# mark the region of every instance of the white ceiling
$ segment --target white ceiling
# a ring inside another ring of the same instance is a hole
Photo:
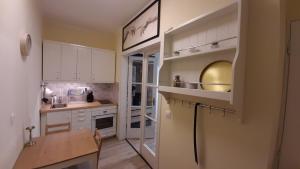
[[[115,32],[119,28],[125,24],[138,12],[148,4],[152,0],[42,0],[42,5],[43,15],[48,18],[54,20],[70,24],[72,24],[88,28],[104,31]]]

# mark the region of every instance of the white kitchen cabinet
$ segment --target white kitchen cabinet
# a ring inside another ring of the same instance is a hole
[[[49,125],[56,125],[70,123],[70,130],[74,131],[84,129],[91,129],[91,115],[92,109],[80,109],[78,110],[66,111],[50,112],[41,114],[41,134],[42,136],[46,135],[46,126]],[[50,132],[63,130],[66,129],[66,126],[59,126],[50,129],[47,131],[51,130]]]
[[[62,52],[61,67],[62,73],[61,80],[72,81],[78,80],[77,79],[77,47],[73,45],[65,44],[63,44],[62,47]]]
[[[71,44],[59,42],[52,41],[44,41],[43,51],[43,80],[48,81],[72,81],[92,83],[114,83],[115,79],[115,55],[114,51],[109,50],[92,48]]]
[[[79,110],[73,110],[72,113],[72,122],[71,127],[72,125],[71,129],[73,130],[90,129],[91,129],[91,109],[81,109]]]
[[[44,41],[43,46],[43,79],[46,80],[52,81],[57,80],[61,80],[61,55],[62,49],[61,51],[61,46],[59,43],[48,41]]]
[[[92,80],[91,74],[92,68],[91,69],[92,59],[92,49],[88,47],[78,47],[77,52],[78,56],[77,63],[77,79],[78,81],[89,82]]]
[[[114,83],[115,79],[115,56],[113,51],[106,50],[100,49],[92,49],[92,82],[97,83]]]

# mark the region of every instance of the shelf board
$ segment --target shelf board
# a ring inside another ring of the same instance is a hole
[[[205,98],[207,98],[217,100],[227,101],[229,102],[231,98],[231,93],[229,92],[223,92],[207,91],[199,89],[194,89],[182,88],[166,86],[159,86],[159,91],[162,92],[177,94],[185,95],[190,96]]]
[[[207,51],[203,51],[187,54],[182,55],[178,56],[165,57],[164,60],[165,61],[175,60],[180,59],[186,58],[198,55],[202,55],[214,53],[227,51],[236,49],[236,46],[229,46],[225,47],[222,47],[214,49]]]
[[[209,20],[212,20],[218,17],[223,16],[228,13],[235,11],[237,11],[238,7],[238,3],[239,2],[235,1],[230,4],[220,9],[204,14],[185,23],[176,27],[170,29],[169,31],[165,32],[165,35],[170,36],[183,32],[193,27],[203,23]]]

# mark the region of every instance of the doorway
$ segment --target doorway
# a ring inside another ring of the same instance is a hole
[[[300,21],[295,21],[297,22],[292,22],[291,27],[290,52],[289,56],[288,79],[286,96],[285,109],[283,132],[282,137],[278,169],[293,169],[300,168],[300,162],[299,158],[300,154],[300,145],[299,147],[300,139],[299,129],[300,127],[300,115],[298,107],[299,102],[300,98],[300,88],[299,90],[300,82],[300,66],[299,68],[300,62]]]
[[[143,51],[133,55],[129,56],[128,63],[128,89],[127,126],[126,133],[127,131],[127,140],[137,152],[141,154],[154,169],[157,162],[157,158],[158,120],[159,115],[158,106],[158,84],[159,62],[160,57],[158,50],[152,50],[150,51]]]

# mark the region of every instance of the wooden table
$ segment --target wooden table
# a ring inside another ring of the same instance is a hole
[[[91,131],[87,130],[81,130],[83,131],[69,132],[59,133],[45,136],[41,137],[35,139],[36,143],[33,147],[25,147],[21,153],[15,165],[14,169],[59,169],[67,167],[85,162],[89,162],[90,168],[95,169],[97,168],[97,153],[98,149]]]

